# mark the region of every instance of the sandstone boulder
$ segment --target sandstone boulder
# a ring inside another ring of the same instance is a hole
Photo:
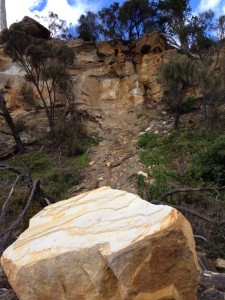
[[[17,23],[13,23],[10,27],[9,30],[15,30],[22,31],[26,34],[30,35],[33,37],[38,38],[49,39],[50,37],[50,31],[38,22],[35,20],[27,16],[25,16],[21,21]]]
[[[3,254],[1,262],[11,284],[20,300],[80,300],[84,299],[101,300],[120,300],[124,299],[147,300],[168,299],[181,300],[196,300],[199,272],[191,226],[185,218],[177,211],[171,207],[152,205],[133,194],[104,187],[49,206],[30,220],[30,227]]]

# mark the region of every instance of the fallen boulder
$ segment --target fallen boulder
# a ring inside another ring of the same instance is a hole
[[[136,195],[119,190],[104,187],[49,206],[44,209],[30,220],[30,227],[2,254],[1,263],[12,287],[20,300],[80,300],[84,299],[101,300],[156,300],[160,299],[175,300],[196,300],[199,280],[199,270],[195,250],[195,246],[191,226],[181,213],[169,206],[153,205],[141,199]]]

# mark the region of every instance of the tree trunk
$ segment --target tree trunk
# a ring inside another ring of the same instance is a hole
[[[0,92],[0,111],[1,109],[2,113],[0,113],[4,118],[6,122],[10,128],[12,132],[14,138],[19,152],[22,153],[26,152],[25,151],[25,148],[22,142],[18,131],[10,114],[6,105],[6,103],[2,92]]]
[[[53,119],[49,124],[50,131],[50,135],[51,139],[54,139],[55,137],[55,127]]]
[[[0,31],[1,31],[6,28],[7,28],[7,24],[6,11],[5,4],[5,0],[0,0]]]
[[[50,131],[50,135],[51,139],[54,139],[55,137],[55,126],[53,117],[52,112],[52,108],[54,111],[55,107],[50,104],[50,108],[48,108],[47,104],[40,89],[38,84],[35,82],[35,78],[34,77],[32,81],[36,88],[40,98],[44,107],[45,111],[48,121]]]
[[[180,117],[180,113],[179,108],[175,113],[175,119],[174,124],[174,128],[177,129],[178,127]]]
[[[205,126],[208,126],[208,116],[207,101],[205,96],[203,99],[203,103],[204,117]]]

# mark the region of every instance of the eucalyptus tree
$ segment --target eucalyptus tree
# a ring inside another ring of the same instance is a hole
[[[126,34],[125,27],[121,19],[120,14],[120,6],[118,2],[115,2],[106,8],[104,8],[98,12],[98,16],[101,22],[101,26],[100,30],[102,35],[104,39],[109,40],[115,39],[124,40],[126,39]]]
[[[68,47],[61,42],[56,43],[40,38],[35,38],[30,35],[24,33],[24,32],[12,29],[7,29],[2,32],[1,40],[4,44],[4,48],[6,52],[18,65],[21,68],[26,72],[26,79],[32,82],[37,91],[43,106],[44,107],[50,130],[51,139],[55,137],[55,112],[57,101],[60,101],[60,93],[63,89],[68,88],[67,82],[69,82],[70,77],[67,69],[73,64],[74,54],[71,48]]]
[[[77,28],[78,38],[81,38],[85,40],[85,41],[89,41],[98,42],[100,39],[100,35],[101,27],[98,16],[93,12],[89,11],[85,13],[87,14],[82,14],[79,19],[78,22],[79,24]]]
[[[123,24],[126,29],[129,41],[130,40],[134,40],[132,39],[140,38],[143,33],[144,23],[150,18],[151,14],[150,8],[148,0],[132,0],[128,1],[125,1],[123,5],[121,6],[119,14],[121,19],[122,24]]]
[[[166,30],[167,36],[172,44],[176,46],[180,46],[183,50],[188,51],[189,48],[188,41],[189,28],[188,25],[192,16],[191,13],[190,0],[167,0],[163,1],[158,1],[158,11],[162,20],[163,20],[166,25]]]

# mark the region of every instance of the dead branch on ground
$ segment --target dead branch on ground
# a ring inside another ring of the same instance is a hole
[[[225,186],[221,186],[223,187],[203,187],[189,188],[191,187],[183,188],[179,188],[173,189],[161,195],[157,201],[161,202],[169,196],[173,194],[180,193],[191,192],[208,191],[212,192],[219,191],[225,191]]]
[[[203,187],[189,188],[191,187],[183,188],[179,188],[173,189],[161,195],[157,200],[154,200],[150,203],[155,204],[161,204],[163,205],[168,204],[165,201],[168,197],[174,194],[180,193],[193,192],[206,192],[204,191],[214,192],[225,191],[225,186],[220,186],[222,187]],[[198,218],[212,225],[213,226],[221,229],[225,224],[225,220],[220,221],[208,217],[191,209],[187,208],[183,206],[174,205],[170,205],[170,206],[175,208],[183,213],[186,213]]]
[[[13,235],[18,228],[19,225],[22,221],[30,205],[33,200],[38,200],[42,207],[46,206],[52,203],[50,199],[41,188],[40,183],[40,179],[33,180],[29,172],[25,171],[21,168],[4,164],[0,164],[0,171],[9,171],[15,174],[15,178],[12,182],[8,182],[8,186],[10,186],[10,191],[9,189],[8,195],[2,206],[0,214],[0,255],[7,246],[11,240]],[[10,206],[13,197],[17,190],[22,186],[27,188],[29,192],[29,195],[24,206],[15,219],[12,223],[5,228],[7,217],[7,212]]]

